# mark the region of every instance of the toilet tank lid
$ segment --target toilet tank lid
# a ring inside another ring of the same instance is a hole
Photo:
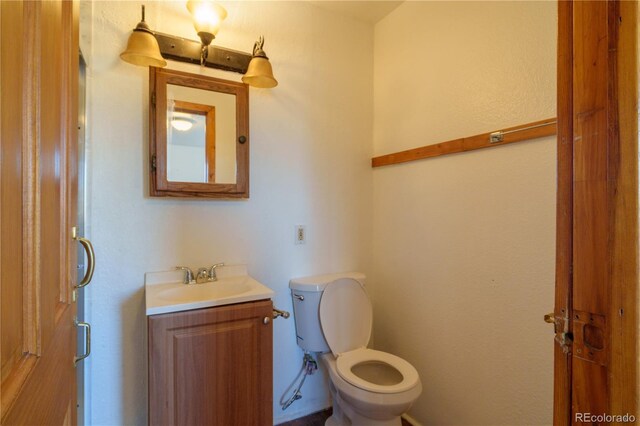
[[[294,290],[314,292],[319,291],[323,291],[328,284],[343,278],[350,278],[358,281],[364,285],[364,280],[366,277],[363,273],[357,272],[346,272],[342,273],[337,273],[317,275],[305,277],[295,278],[290,280],[289,287]]]

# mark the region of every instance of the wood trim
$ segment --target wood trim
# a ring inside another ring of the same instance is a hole
[[[215,107],[207,105],[179,100],[174,100],[174,110],[178,112],[183,112],[192,113],[200,115],[205,115],[215,108]]]
[[[207,178],[209,183],[215,183],[216,169],[216,142],[215,107],[211,107],[209,112],[207,112],[206,117],[205,147],[207,170]]]
[[[556,234],[555,302],[554,311],[556,336],[561,337],[563,332],[572,333],[572,295],[573,221],[573,69],[573,3],[568,1],[559,1],[558,6],[557,98],[558,121],[557,126],[557,181]],[[570,352],[565,353],[559,341],[554,341],[554,389],[553,424],[560,426],[572,424],[571,415],[571,366],[572,358]]]
[[[59,161],[60,197],[58,202],[59,206],[59,240],[60,264],[58,286],[59,298],[60,302],[56,308],[56,324],[64,309],[64,304],[71,299],[68,285],[69,281],[67,274],[69,266],[69,245],[67,241],[70,237],[71,231],[67,226],[69,211],[68,199],[70,191],[68,186],[69,176],[69,161],[70,139],[72,131],[69,127],[73,123],[70,119],[70,103],[69,98],[72,94],[71,81],[71,70],[69,66],[69,45],[71,28],[70,28],[72,16],[68,16],[70,2],[62,2],[62,8],[60,41],[62,46],[61,53],[61,83],[60,116],[61,123],[60,134],[60,157]]]
[[[78,158],[77,154],[78,136],[78,94],[79,68],[78,63],[79,41],[79,1],[65,1],[62,5],[63,11],[62,20],[62,36],[64,47],[62,60],[64,76],[63,91],[63,120],[64,124],[63,131],[64,158],[66,163],[61,181],[62,198],[61,231],[61,249],[64,256],[64,262],[61,266],[61,276],[60,289],[61,301],[66,304],[73,303],[72,292],[77,280],[77,242],[72,239],[71,230],[77,221],[78,181]]]
[[[23,2],[24,12],[24,76],[23,133],[23,238],[25,242],[23,246],[23,254],[25,262],[23,269],[24,295],[23,321],[24,339],[24,352],[40,355],[41,351],[40,306],[40,274],[41,268],[40,231],[40,190],[41,186],[39,173],[40,167],[39,151],[40,129],[40,75],[41,71],[39,54],[40,48],[40,39],[37,32],[40,25],[40,4],[36,2]]]
[[[610,137],[608,189],[611,200],[611,229],[612,235],[611,248],[611,304],[610,308],[611,360],[609,367],[610,413],[627,413],[640,415],[638,411],[638,285],[639,280],[638,267],[638,58],[638,2],[609,2],[609,72],[612,77],[609,81],[611,93],[609,97],[610,119]]]
[[[503,132],[514,131],[517,132],[505,134],[502,142],[490,143],[490,135],[495,131],[434,144],[408,150],[380,156],[372,158],[372,168],[413,161],[445,155],[504,145],[527,140],[549,136],[556,134],[556,129],[555,118],[551,118],[498,130]],[[544,126],[523,130],[528,127],[542,125]]]
[[[608,382],[608,368],[610,357],[610,320],[609,316],[611,283],[608,271],[611,266],[610,252],[611,222],[611,199],[608,194],[608,152],[610,143],[609,100],[609,80],[614,77],[609,73],[607,2],[589,2],[575,1],[573,5],[573,203],[573,283],[572,287],[573,305],[574,337],[572,356],[572,413],[608,413],[610,390]],[[587,315],[595,320],[590,326],[602,336],[603,344],[597,351],[585,350],[587,344],[592,346],[583,330]]]

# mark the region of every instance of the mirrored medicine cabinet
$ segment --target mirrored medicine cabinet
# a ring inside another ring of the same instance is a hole
[[[172,70],[150,67],[150,195],[160,197],[223,198],[249,198],[249,144],[248,89],[246,84]]]

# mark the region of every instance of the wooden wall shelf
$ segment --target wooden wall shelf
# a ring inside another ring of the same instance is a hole
[[[549,136],[556,134],[556,117],[507,128],[494,132],[490,132],[463,138],[448,141],[372,158],[372,168],[407,162],[467,151],[498,146],[516,142]],[[491,142],[491,135],[497,133],[503,133],[503,137],[501,141],[497,142]]]

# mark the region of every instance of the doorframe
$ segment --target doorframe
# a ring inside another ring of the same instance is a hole
[[[86,124],[86,70],[87,66],[82,50],[78,49],[78,106],[77,129],[77,187],[78,191],[77,196],[76,227],[79,235],[87,236],[85,227],[86,215]],[[86,417],[85,387],[88,364],[87,360],[76,367],[77,373],[77,425],[84,425]],[[82,322],[87,321],[85,306],[85,288],[78,288],[76,300],[77,308],[77,319]],[[77,267],[76,282],[81,282],[86,270],[83,247],[78,243],[77,248]],[[79,337],[77,343],[77,353],[85,353],[85,341]]]
[[[636,1],[609,1],[605,2],[558,2],[558,167],[555,322],[556,342],[554,346],[554,424],[561,425],[580,423],[574,415],[579,412],[614,415],[631,414],[639,421],[638,401],[640,380],[638,368],[639,301],[638,246],[638,18],[638,5]],[[599,362],[590,362],[577,354],[577,343],[585,344],[583,319],[576,321],[573,300],[576,296],[584,308],[586,300],[598,298],[594,304],[604,308],[592,316],[602,318],[601,328],[604,342],[603,356]],[[598,121],[592,133],[573,127],[586,115],[597,111],[574,111],[575,99],[597,91],[607,95],[599,98],[598,109],[606,109],[606,119]],[[583,280],[577,281],[575,273],[585,278],[584,270],[574,271],[576,258],[584,264],[584,256],[595,259],[594,250],[606,254],[599,257],[605,269],[603,282],[586,284]],[[596,182],[596,167],[604,168],[607,177],[599,182],[606,185],[605,205],[575,198],[576,173],[580,173],[581,194],[588,193],[591,182]],[[600,231],[603,238],[591,241],[597,248],[585,247],[584,239],[577,245],[574,238],[587,226]],[[584,29],[589,27],[595,32],[594,24],[606,34],[606,50],[600,45],[604,39],[589,40]],[[581,339],[564,348],[561,342],[563,337]],[[603,155],[584,152],[597,145]]]

